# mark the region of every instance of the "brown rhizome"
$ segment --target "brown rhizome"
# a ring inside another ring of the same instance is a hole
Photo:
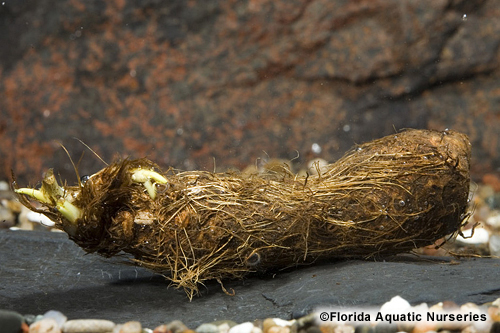
[[[406,130],[353,148],[338,161],[325,167],[318,175],[303,177],[295,175],[284,165],[282,170],[269,171],[265,174],[245,175],[236,172],[218,173],[199,171],[180,172],[170,169],[164,172],[148,159],[118,161],[99,171],[80,185],[59,187],[51,171],[46,174],[41,189],[16,189],[22,202],[31,209],[39,211],[51,218],[59,229],[66,231],[71,239],[88,252],[94,252],[110,257],[123,251],[132,255],[134,263],[166,275],[176,287],[183,287],[191,299],[205,281],[241,278],[251,272],[290,267],[331,258],[366,258],[400,253],[431,244],[444,236],[457,233],[466,215],[470,178],[469,174],[470,144],[465,135],[451,131]],[[24,195],[31,196],[42,204],[42,208],[35,209]]]

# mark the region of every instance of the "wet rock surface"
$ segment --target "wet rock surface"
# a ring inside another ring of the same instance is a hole
[[[223,283],[226,290],[235,290],[235,296],[226,295],[217,283],[208,283],[201,297],[195,297],[190,303],[183,291],[168,288],[168,282],[161,276],[155,275],[143,269],[121,264],[121,258],[105,259],[95,255],[86,255],[62,233],[14,231],[0,231],[0,274],[2,281],[0,292],[0,308],[26,314],[40,314],[52,309],[57,309],[70,319],[100,318],[118,322],[126,322],[133,319],[139,319],[144,327],[152,327],[177,319],[192,327],[217,320],[230,319],[236,322],[243,322],[272,317],[287,319],[307,315],[318,305],[351,306],[381,305],[396,295],[400,295],[412,304],[433,303],[449,300],[461,304],[468,302],[479,304],[491,302],[500,297],[500,281],[496,278],[500,264],[500,260],[483,258],[457,260],[448,258],[422,257],[403,255],[384,261],[352,261],[336,262],[306,267],[266,276],[254,276],[241,281],[230,281]]]
[[[74,137],[81,139],[109,162],[117,152],[123,156],[148,157],[164,167],[213,170],[215,157],[217,168],[244,167],[263,157],[284,158],[300,164],[318,156],[332,162],[352,145],[389,134],[400,128],[454,129],[468,134],[473,144],[473,174],[477,177],[496,170],[500,164],[499,118],[495,114],[499,104],[499,84],[500,6],[498,0],[444,1],[330,1],[324,0],[266,1],[112,1],[54,0],[34,1],[4,1],[0,7],[1,44],[5,46],[0,51],[0,152],[5,158],[0,170],[0,179],[9,179],[12,168],[21,182],[36,181],[47,167],[55,167],[64,178],[74,177],[72,166],[55,140],[62,142],[77,159],[85,149]],[[83,174],[91,174],[103,165],[87,151],[79,166]]]

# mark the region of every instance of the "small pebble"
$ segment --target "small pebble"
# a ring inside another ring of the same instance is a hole
[[[275,326],[275,323],[273,318],[268,318],[264,320],[262,325],[263,329],[263,333],[268,333],[269,329],[274,326]]]
[[[198,333],[219,333],[219,327],[213,324],[206,323],[201,325],[195,330]]]
[[[23,316],[17,312],[5,310],[0,310],[0,327],[2,328],[2,332],[9,333],[18,333],[20,332],[24,322]]]
[[[399,296],[394,296],[390,301],[383,304],[381,308],[380,307],[380,312],[385,313],[400,313],[410,309],[411,307],[410,303],[401,297]]]
[[[491,196],[486,198],[485,201],[491,209],[500,209],[500,193],[495,193],[495,194]]]
[[[229,330],[229,333],[262,333],[262,330],[259,328],[254,326],[253,323],[249,322],[245,322],[245,323],[240,324],[233,327]]]
[[[412,331],[412,333],[419,333],[434,332],[438,330],[438,326],[437,323],[433,322],[423,321],[421,321],[416,323]]]
[[[490,215],[486,220],[486,224],[491,227],[495,229],[500,229],[500,214]]]
[[[460,306],[460,311],[465,313],[469,313],[470,312],[480,314],[480,309],[476,304],[469,302]]]
[[[239,324],[235,326],[230,329],[229,333],[250,333],[254,327],[254,325],[250,322],[244,322],[246,323]]]
[[[120,333],[141,333],[142,331],[142,326],[140,322],[136,321],[129,321],[124,324],[118,325],[116,325],[113,332]]]
[[[494,256],[500,256],[500,235],[496,234],[494,234],[490,236],[489,242],[489,246],[490,254]]]
[[[7,182],[2,180],[1,182],[0,180],[0,191],[8,191],[10,187],[8,183]]]
[[[429,312],[437,312],[439,313],[444,312],[444,307],[442,302],[440,302],[438,303],[433,305],[429,308]]]
[[[33,323],[29,328],[29,333],[61,333],[61,330],[56,320],[52,318],[45,318]]]
[[[43,318],[50,318],[54,319],[57,323],[59,327],[62,327],[67,320],[67,317],[62,314],[61,312],[53,310],[48,310],[43,316]]]
[[[159,325],[161,326],[157,326],[153,331],[153,333],[171,333],[171,332],[167,327],[167,325]]]
[[[165,328],[165,329],[172,332],[173,333],[180,333],[189,330],[188,328],[182,321],[178,320],[174,320],[166,325],[161,325],[166,327]]]
[[[228,323],[223,323],[217,326],[217,327],[219,331],[219,333],[228,333],[231,327],[236,325],[229,326],[231,325]]]
[[[274,326],[268,329],[268,333],[290,333],[290,327],[276,326]]]
[[[375,327],[373,327],[366,325],[358,325],[355,329],[353,326],[349,325],[342,324],[339,324],[335,325],[326,325],[320,326],[321,333],[376,333],[375,331]]]
[[[494,305],[492,306],[490,306],[487,311],[488,314],[491,319],[492,320],[496,322],[500,322],[500,309],[498,306]]]
[[[30,325],[36,321],[37,321],[37,316],[36,316],[32,314],[25,314],[24,317],[24,321],[29,325]],[[42,318],[38,318],[39,321]]]
[[[238,325],[237,324],[237,323],[231,320],[221,320],[210,323],[218,327],[219,333],[228,333],[231,327]]]
[[[14,226],[15,224],[15,217],[11,210],[7,208],[2,205],[0,205],[0,228],[9,228]]]
[[[64,333],[105,333],[112,332],[116,324],[108,320],[94,319],[80,319],[78,320],[69,320],[64,324],[63,329]]]

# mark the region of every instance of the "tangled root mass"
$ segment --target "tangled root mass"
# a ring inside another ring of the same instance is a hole
[[[75,221],[70,221],[55,209],[55,202],[45,202],[43,212],[55,221],[58,228],[67,231],[71,239],[88,252],[95,252],[108,257],[123,251],[133,255],[135,263],[167,275],[174,285],[184,288],[191,298],[204,281],[214,279],[241,278],[250,272],[288,267],[330,258],[367,257],[400,253],[431,244],[444,236],[458,232],[466,213],[470,179],[469,174],[470,144],[465,135],[450,131],[409,130],[354,147],[341,159],[323,169],[320,175],[305,177],[294,176],[287,168],[262,175],[244,176],[238,173],[178,172],[171,169],[163,172],[152,162],[146,159],[119,161],[94,174],[84,184],[63,188],[75,198],[72,204],[82,212]],[[157,195],[153,198],[144,185],[131,179],[134,170],[153,170],[166,179],[166,183],[153,185]]]

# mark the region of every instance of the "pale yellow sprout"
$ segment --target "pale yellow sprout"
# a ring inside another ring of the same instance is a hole
[[[132,174],[131,178],[133,182],[141,183],[144,185],[150,197],[154,200],[156,197],[156,183],[154,183],[150,180],[153,180],[158,183],[165,184],[169,181],[164,177],[158,173],[152,170],[138,168],[130,170]]]

